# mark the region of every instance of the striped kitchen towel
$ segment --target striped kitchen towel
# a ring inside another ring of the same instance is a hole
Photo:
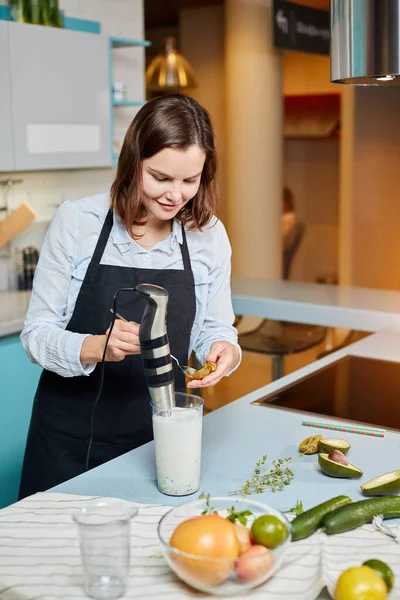
[[[84,598],[80,554],[76,526],[72,519],[73,512],[96,498],[60,494],[40,493],[23,500],[0,511],[0,600],[68,600]],[[368,526],[353,532],[329,537],[320,532],[307,539],[290,545],[281,568],[267,583],[248,594],[262,600],[314,600],[326,584],[332,593],[338,574],[343,570],[368,558],[377,557],[385,559],[392,567],[400,584],[400,546]],[[128,590],[125,598],[155,600],[161,597],[182,600],[200,595],[184,584],[172,573],[162,557],[157,536],[157,525],[160,518],[168,510],[169,506],[137,504],[138,512],[132,521],[131,538],[131,563]],[[400,600],[400,589],[398,585],[391,593],[391,600]],[[244,598],[238,595],[237,600]]]

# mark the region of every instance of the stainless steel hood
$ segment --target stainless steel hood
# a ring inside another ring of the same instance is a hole
[[[331,10],[331,82],[357,85],[400,85],[400,0],[330,0]]]

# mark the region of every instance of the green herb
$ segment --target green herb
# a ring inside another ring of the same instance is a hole
[[[214,509],[215,508],[210,506],[210,493],[206,494],[203,492],[199,495],[199,499],[204,499],[206,504],[206,508],[202,511],[201,515],[208,514],[218,514],[218,512]]]
[[[293,513],[297,516],[304,512],[303,504],[302,501],[297,500],[296,503],[296,505],[287,512]]]
[[[245,482],[245,483],[241,489],[230,492],[230,494],[239,494],[243,495],[260,494],[269,489],[273,492],[284,489],[285,486],[290,484],[294,474],[290,468],[285,466],[287,463],[291,462],[292,458],[282,458],[272,461],[272,467],[263,473],[263,468],[267,460],[267,455],[264,455],[256,464],[251,478]]]
[[[235,521],[239,521],[242,525],[246,526],[247,522],[247,517],[252,516],[253,513],[251,511],[247,510],[236,512],[234,506],[233,506],[229,509],[228,510],[229,514],[226,518],[233,523],[235,523]]]

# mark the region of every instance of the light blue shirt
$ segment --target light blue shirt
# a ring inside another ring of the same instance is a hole
[[[109,194],[100,194],[73,201],[66,201],[59,208],[50,226],[44,241],[34,278],[32,295],[21,335],[21,341],[31,361],[64,377],[89,375],[97,364],[80,364],[80,353],[83,340],[90,334],[81,334],[65,330],[74,310],[76,300],[97,242],[110,205]],[[231,260],[231,248],[224,226],[216,217],[202,231],[186,230],[187,241],[195,283],[196,315],[191,333],[189,353],[194,350],[202,365],[214,341],[227,340],[237,346],[237,330],[233,327],[234,317],[231,300],[230,280]],[[180,221],[174,220],[171,235],[150,250],[143,248],[130,237],[122,221],[114,214],[113,226],[101,262],[102,264],[140,268],[163,269],[183,269],[181,250],[182,234]]]

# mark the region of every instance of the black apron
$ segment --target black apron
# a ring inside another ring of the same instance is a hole
[[[90,375],[65,378],[43,369],[34,400],[26,447],[19,495],[20,499],[39,491],[44,491],[84,472],[91,431],[92,408],[100,385],[100,362]],[[136,286],[141,283],[150,283],[166,288],[169,294],[167,313],[167,328],[171,351],[182,364],[187,364],[190,336],[196,310],[194,281],[184,228],[182,225],[183,242],[181,248],[184,269],[144,269],[100,264],[113,224],[113,213],[110,209],[107,215],[100,236],[80,290],[72,316],[66,329],[76,333],[104,334],[110,324],[114,295],[119,288]],[[122,362],[105,362],[103,390],[95,411],[94,432],[89,468],[93,468],[153,439],[150,399],[140,355],[126,356]],[[146,300],[131,292],[121,292],[117,301],[117,311],[126,319],[140,323]],[[175,389],[185,392],[184,377],[174,365]]]

